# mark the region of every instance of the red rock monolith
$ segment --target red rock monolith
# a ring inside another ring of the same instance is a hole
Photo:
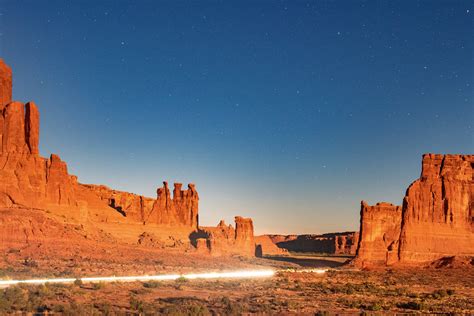
[[[371,207],[362,202],[361,211],[361,228],[359,245],[355,262],[362,265],[375,264],[395,264],[414,265],[426,263],[449,256],[474,256],[474,155],[452,155],[424,154],[422,162],[422,172],[420,178],[412,183],[407,191],[401,208],[392,205],[380,204]]]
[[[12,72],[9,66],[4,63],[3,59],[0,58],[0,111],[9,103],[12,101]]]

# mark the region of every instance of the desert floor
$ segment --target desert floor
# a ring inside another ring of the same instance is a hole
[[[35,277],[128,275],[195,272],[266,268],[270,267],[279,271],[274,277],[262,279],[222,280],[187,280],[122,283],[82,283],[78,281],[67,285],[57,284],[13,286],[0,290],[0,315],[17,311],[58,313],[67,315],[122,314],[216,315],[265,314],[322,314],[329,313],[358,314],[365,311],[385,311],[409,313],[418,312],[442,312],[474,314],[474,269],[470,267],[458,267],[374,270],[355,270],[341,264],[350,258],[344,257],[330,257],[314,255],[295,255],[285,258],[211,258],[192,254],[178,255],[171,253],[161,253],[159,260],[152,254],[149,258],[143,255],[134,262],[125,263],[111,256],[110,260],[85,258],[75,258],[52,260],[48,257],[26,258],[12,250],[4,256],[0,271],[0,279],[13,278],[18,279]],[[329,271],[324,274],[297,272],[284,269],[301,269],[309,267],[328,267]]]

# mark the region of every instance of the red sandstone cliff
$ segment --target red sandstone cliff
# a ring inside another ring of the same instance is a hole
[[[236,254],[247,256],[255,256],[255,242],[253,224],[252,220],[249,218],[244,218],[236,215],[235,220],[235,229],[230,225],[226,225],[224,221],[220,221],[217,227],[200,227],[200,234],[196,240],[203,239],[207,240],[208,251],[213,255]]]
[[[183,245],[190,242],[190,235],[198,230],[198,211],[199,197],[194,184],[189,184],[187,190],[182,190],[182,184],[175,182],[172,199],[167,182],[158,190],[156,199],[111,189],[105,186],[84,184],[79,183],[76,176],[70,175],[66,164],[55,153],[48,159],[39,156],[39,141],[40,117],[38,109],[33,102],[24,104],[12,101],[12,78],[10,68],[0,59],[0,220],[2,231],[18,232],[17,227],[9,227],[20,221],[32,226],[34,222],[43,217],[48,221],[63,221],[87,226],[90,232],[101,232],[121,242],[136,243],[144,246]],[[232,252],[247,255],[254,254],[253,225],[251,220],[236,217],[236,227],[231,236],[213,234],[213,246],[218,252],[219,244],[232,245]],[[8,234],[2,233],[2,246],[35,239],[24,238],[23,234]],[[48,231],[41,231],[45,240],[55,240],[59,236],[49,236]],[[30,220],[26,214],[31,211],[38,212],[31,215]],[[196,244],[203,249],[203,240]],[[38,231],[34,228],[29,229],[33,232]],[[211,243],[206,239],[206,245]]]
[[[274,243],[269,235],[260,235],[262,236],[257,236],[255,237],[256,249],[256,254],[258,257],[262,257],[268,255],[286,255],[288,254],[288,250],[279,247]]]
[[[145,217],[144,221],[148,221],[163,225],[167,225],[171,226],[180,225],[195,227],[197,228],[198,224],[198,202],[199,198],[196,190],[194,184],[189,184],[187,190],[181,190],[183,184],[179,183],[174,183],[173,198],[170,197],[170,191],[168,187],[168,183],[165,181],[163,187],[157,190],[157,198],[152,209]]]
[[[418,262],[431,261],[445,256],[460,255],[474,255],[474,155],[445,155],[425,154],[423,158],[421,177],[410,185],[404,198],[403,207],[402,225],[400,239],[399,258],[401,262]]]
[[[9,66],[4,63],[2,59],[0,59],[0,110],[4,110],[3,109],[7,104],[11,102],[12,98],[12,72]]]
[[[398,244],[401,226],[401,220],[402,208],[389,203],[378,203],[374,206],[370,206],[362,200],[361,205],[361,214],[360,239],[356,255],[361,264],[365,261],[369,261],[375,263],[392,263],[398,260]]]
[[[368,206],[363,201],[361,209],[361,234],[355,262],[360,265],[375,264],[419,264],[439,259],[443,257],[460,255],[474,256],[474,155],[446,155],[424,154],[422,164],[422,172],[420,178],[411,184],[406,193],[402,207],[381,203],[374,206]]]

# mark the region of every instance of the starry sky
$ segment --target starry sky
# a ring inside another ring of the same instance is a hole
[[[14,70],[14,99],[25,102],[34,99],[41,111],[41,155],[57,153],[68,163],[70,172],[79,176],[80,182],[103,184],[119,189],[154,197],[162,181],[196,183],[200,198],[200,224],[216,225],[221,218],[233,223],[233,215],[252,216],[257,233],[320,233],[358,229],[360,201],[400,203],[408,185],[420,175],[422,153],[474,153],[473,43],[473,1],[114,1],[43,1],[1,0],[0,5],[0,55]]]

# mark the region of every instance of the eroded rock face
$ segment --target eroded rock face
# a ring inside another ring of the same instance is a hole
[[[236,215],[235,220],[236,227],[235,232],[235,248],[239,249],[239,253],[248,255],[249,256],[255,256],[255,246],[254,231],[253,222],[251,218],[244,218]]]
[[[211,254],[219,256],[220,255],[230,254],[246,256],[255,256],[255,240],[254,236],[253,223],[251,219],[238,216],[235,219],[236,228],[231,225],[226,225],[224,221],[220,221],[217,227],[200,227],[200,238],[204,238],[207,239],[207,246]]]
[[[147,222],[147,216],[151,213],[155,200],[154,199],[131,193],[115,190],[103,185],[92,185],[88,184],[82,186],[93,192],[107,205],[111,208],[115,210],[124,217],[130,220],[146,224]]]
[[[425,154],[423,158],[421,177],[409,186],[403,204],[403,224],[401,230],[399,256],[400,262],[416,263],[436,260],[442,257],[456,255],[474,255],[474,155],[447,155]]]
[[[411,184],[406,193],[402,207],[393,206],[382,203],[371,207],[362,202],[361,217],[361,233],[357,257],[355,262],[361,264],[418,264],[428,262],[449,256],[474,256],[474,155],[448,155],[424,154],[422,164],[422,172],[420,178]]]
[[[3,110],[4,106],[12,101],[12,72],[9,66],[4,63],[3,59],[0,59],[0,111]]]
[[[68,174],[66,164],[56,155],[52,155],[50,159],[46,159],[38,156],[25,154],[8,153],[0,155],[0,162],[4,168],[0,170],[0,177],[2,184],[0,187],[0,207],[26,207],[47,209],[49,205],[76,206],[76,199],[74,193],[74,188],[75,178]]]
[[[335,235],[335,254],[354,255],[356,252],[358,244],[359,239],[359,235],[358,231],[353,233],[349,233],[345,234]]]
[[[198,226],[198,204],[199,198],[196,190],[194,184],[189,184],[187,190],[182,190],[182,183],[174,183],[173,198],[171,198],[167,182],[163,182],[163,187],[157,190],[157,198],[150,213],[146,215],[146,222],[156,223],[156,224],[172,226],[179,225],[197,228]]]
[[[28,102],[25,106],[25,140],[28,147],[30,153],[34,155],[39,155],[39,141],[40,121],[40,117],[38,109],[33,102]]]
[[[378,203],[372,207],[362,200],[361,205],[361,218],[360,239],[357,251],[357,258],[362,266],[366,262],[384,264],[390,262],[396,262],[398,255],[398,244],[401,226],[402,210],[401,206],[397,206],[389,203]]]

